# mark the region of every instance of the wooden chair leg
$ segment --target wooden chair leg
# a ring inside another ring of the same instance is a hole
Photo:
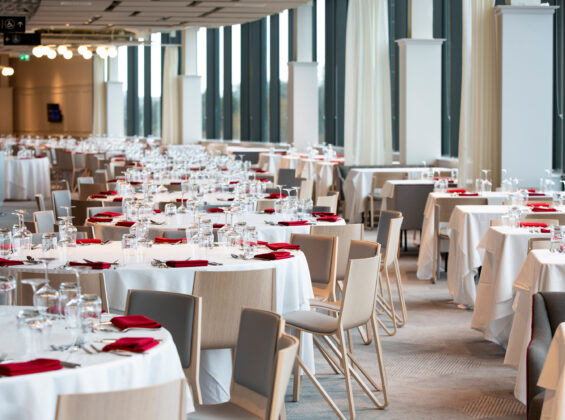
[[[347,355],[347,351],[344,331],[340,329],[339,334],[342,367],[344,372],[346,389],[348,400],[350,416],[350,420],[355,418],[355,409],[351,379],[351,372],[350,368],[349,359]]]

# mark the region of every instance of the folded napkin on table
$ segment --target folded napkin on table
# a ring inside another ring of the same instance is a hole
[[[269,214],[271,214],[275,212],[275,209],[270,208],[268,209],[264,209],[264,211],[262,212]]]
[[[299,250],[301,246],[292,244],[286,243],[268,243],[263,245],[267,246],[270,250],[276,251],[282,249],[295,250]]]
[[[128,227],[130,227],[134,225],[136,223],[132,221],[120,221],[116,223],[115,226]]]
[[[290,258],[293,256],[290,252],[286,251],[274,251],[272,252],[256,255],[253,257],[257,259],[272,260],[277,260]]]
[[[225,201],[231,202],[235,200],[235,198],[231,197],[233,198],[227,198],[227,200]]]
[[[177,197],[176,202],[187,202],[188,200],[189,199],[184,199],[178,198]]]
[[[175,239],[171,238],[168,238],[157,236],[154,240],[155,243],[168,243],[172,244],[182,242],[186,242],[186,238],[179,238]]]
[[[213,224],[213,229],[219,229],[223,227],[224,225],[225,224],[221,224],[217,223],[218,224]]]
[[[89,197],[89,198],[94,199],[103,199],[107,198],[107,196],[103,194],[91,194]]]
[[[340,217],[336,216],[323,216],[317,218],[317,221],[322,222],[336,222],[340,220]]]
[[[0,258],[0,266],[5,266],[20,265],[25,264],[21,261],[13,260],[3,259],[5,258]]]
[[[208,261],[206,260],[184,260],[178,261],[170,260],[165,262],[168,267],[176,268],[189,267],[193,267],[208,266]]]
[[[520,222],[519,225],[521,227],[537,227],[546,228],[547,226],[547,224],[546,223],[534,222]]]
[[[140,185],[143,183],[140,181],[130,181],[130,185]]]
[[[62,366],[59,360],[43,358],[39,358],[27,362],[7,363],[0,364],[0,375],[9,376],[16,376],[58,370],[62,369]]]
[[[272,193],[265,198],[268,199],[279,199],[286,198],[286,194]]]
[[[122,330],[129,328],[148,328],[155,329],[163,327],[161,324],[143,315],[128,315],[126,316],[119,316],[113,317],[110,321],[113,325]]]
[[[543,228],[539,231],[541,231],[541,233],[551,233],[551,229],[549,228]]]
[[[265,178],[256,178],[257,181],[264,182],[270,182],[270,180]]]
[[[103,351],[122,350],[140,353],[144,352],[158,345],[159,342],[150,337],[123,337],[114,342],[107,345],[103,348]]]
[[[540,193],[530,192],[529,191],[528,196],[543,196],[547,195],[544,193]]]
[[[115,183],[119,180],[117,179],[112,179],[107,181],[109,182],[107,183]]]
[[[527,203],[526,205],[530,207],[549,207],[549,203],[541,202],[533,202],[531,203]]]
[[[77,239],[76,242],[78,244],[99,244],[102,242],[101,239]]]
[[[162,213],[162,211],[158,209],[154,209],[153,212],[156,213]]]
[[[223,213],[224,211],[224,209],[220,208],[208,208],[207,211],[209,213]]]
[[[266,173],[267,171],[260,168],[255,168],[251,170],[255,171],[257,173]]]
[[[554,212],[558,211],[554,208],[548,207],[534,207],[530,210],[533,212]]]
[[[114,220],[110,217],[91,217],[87,220],[90,222],[95,223],[108,223],[113,221]]]
[[[181,185],[181,182],[170,182],[170,185]]]
[[[105,191],[100,191],[99,194],[108,195],[116,195],[118,194],[117,191],[112,190],[109,190]]]
[[[309,223],[308,221],[304,220],[300,220],[296,221],[282,221],[278,222],[279,225],[284,226],[301,226],[308,225]]]
[[[316,217],[329,216],[337,216],[332,212],[318,211],[320,212],[311,212],[312,216]]]
[[[110,218],[122,216],[123,214],[121,213],[109,211],[107,211],[105,212],[97,213],[96,217],[110,217]]]
[[[108,269],[112,266],[111,265],[110,263],[92,261],[94,262],[86,262],[84,263],[71,261],[70,263],[69,261],[69,266],[80,266],[89,267],[95,270],[101,270]]]
[[[531,188],[527,190],[529,193],[535,193],[536,191],[536,189],[535,188]]]
[[[479,194],[477,193],[459,193],[458,196],[463,197],[470,197],[479,196]]]
[[[466,189],[447,189],[446,192],[449,193],[465,193],[466,191]]]
[[[229,184],[232,185],[239,184],[239,181],[230,181]]]
[[[121,202],[123,201],[123,197],[117,197],[113,199],[113,202]]]

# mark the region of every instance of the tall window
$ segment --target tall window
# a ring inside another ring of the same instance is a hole
[[[231,66],[232,74],[232,103],[233,139],[241,139],[241,124],[240,126],[241,119],[240,110],[241,88],[241,25],[234,25],[232,28],[232,68]]]
[[[127,46],[120,46],[118,49],[118,80],[122,83],[123,99],[124,108],[123,112],[124,116],[124,133],[128,131],[126,130],[128,117],[127,106]]]
[[[318,0],[315,2],[316,6],[316,51],[315,49],[316,55],[315,60],[318,64],[318,70],[319,114],[319,143],[325,143],[324,114],[324,92],[325,70],[325,40],[326,42],[325,11],[326,7],[325,0]]]
[[[145,75],[144,56],[145,49],[143,45],[139,45],[138,48],[138,60],[137,64],[138,84],[138,95],[137,99],[138,115],[139,115],[137,128],[136,129],[136,134],[142,135],[146,134],[144,131],[144,104],[145,90],[144,92],[145,84]]]
[[[280,88],[280,136],[281,142],[288,142],[288,121],[287,98],[288,74],[289,48],[289,11],[285,10],[279,14],[279,38],[280,42],[279,55],[279,66]]]
[[[202,110],[206,110],[206,86],[207,82],[206,67],[206,32],[205,28],[200,28],[197,33],[197,52],[198,56],[197,61],[197,74],[201,76],[202,109]],[[206,114],[207,113],[203,112],[202,131],[202,137],[205,138],[206,136]]]
[[[156,137],[161,137],[161,104],[162,86],[161,51],[161,33],[155,33],[151,35],[151,84],[151,115],[152,119],[151,124],[152,130],[151,134]]]

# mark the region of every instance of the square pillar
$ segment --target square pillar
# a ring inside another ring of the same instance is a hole
[[[179,78],[179,92],[180,132],[182,143],[185,144],[196,143],[202,139],[202,105],[201,82],[201,77],[193,75],[181,75]]]
[[[124,137],[124,96],[121,82],[113,81],[109,81],[105,83],[106,95],[106,134],[110,137]]]
[[[317,63],[313,62],[289,62],[289,76],[287,92],[288,108],[288,142],[293,143],[296,148],[300,150],[304,150],[309,146],[314,146],[319,143],[318,118],[318,94]]]

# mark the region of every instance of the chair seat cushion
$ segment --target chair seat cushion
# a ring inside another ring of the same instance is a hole
[[[298,328],[316,333],[326,334],[330,334],[336,331],[337,327],[337,318],[336,318],[320,313],[308,311],[295,311],[284,315],[287,326]]]
[[[212,405],[199,405],[195,407],[196,412],[188,414],[188,419],[193,420],[225,419],[241,420],[258,419],[258,417],[230,402]]]

